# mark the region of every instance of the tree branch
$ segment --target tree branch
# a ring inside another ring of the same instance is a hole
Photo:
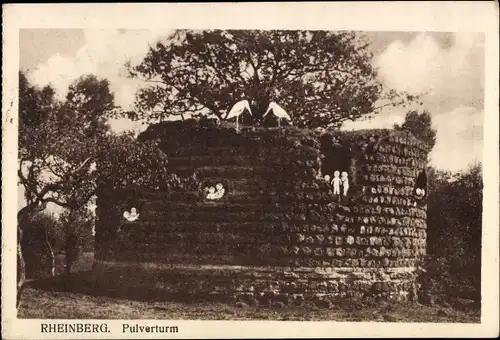
[[[18,171],[18,175],[22,183],[26,190],[30,192],[37,197],[39,196],[36,184],[32,183],[29,182],[24,176],[20,168]]]
[[[376,107],[373,108],[372,111],[377,111],[385,107],[390,106],[395,104],[393,103],[389,103]]]
[[[280,60],[277,55],[274,55],[274,58],[273,58],[275,62],[273,68],[272,79],[271,77],[270,87],[273,87],[275,84],[278,76],[279,66]],[[277,48],[279,48],[278,46]]]
[[[86,158],[83,162],[78,168],[73,171],[75,173],[80,171],[86,164],[88,162],[92,160],[93,160],[94,157],[90,157]]]
[[[64,180],[64,175],[55,171],[52,167],[48,162],[44,162],[46,167],[55,175],[61,179],[62,180]]]
[[[214,61],[212,57],[212,51],[209,46],[208,44],[205,46],[208,52],[208,58],[210,66],[212,66],[212,67],[219,76],[219,78],[220,78],[226,82],[226,84],[230,84],[230,82],[224,73],[222,73],[221,68],[216,66]]]
[[[46,200],[45,195],[51,191],[63,190],[64,188],[64,183],[63,185],[60,181],[59,183],[54,183],[45,185],[38,195],[37,194],[37,198],[41,201],[45,201]]]
[[[82,206],[88,203],[88,202],[96,193],[96,188],[94,188],[90,193],[83,197],[83,199],[79,200],[81,202],[79,202]]]
[[[252,58],[251,53],[247,48],[244,49],[246,50],[249,60],[249,62],[252,67],[254,71],[254,83],[256,84],[260,84],[260,78],[258,74],[258,68],[254,63]]]
[[[43,201],[47,203],[49,203],[50,202],[62,207],[67,208],[72,208],[72,207],[69,203],[58,200],[52,197],[48,197],[50,198],[44,198]]]
[[[166,85],[168,86],[169,84],[165,83],[167,82],[157,80],[147,79],[139,77],[136,77],[137,79],[147,83],[156,83]]]

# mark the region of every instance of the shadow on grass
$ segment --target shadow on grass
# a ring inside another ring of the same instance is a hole
[[[58,275],[53,277],[35,280],[27,283],[27,287],[50,292],[63,292],[90,295],[96,297],[105,297],[116,298],[139,301],[164,301],[188,303],[211,302],[220,302],[225,303],[234,302],[231,298],[221,294],[208,294],[200,292],[178,291],[168,291],[168,288],[159,288],[142,285],[124,285],[116,282],[120,278],[107,277],[103,279],[96,277],[94,272],[89,270],[72,273],[68,276],[64,275]]]
[[[148,302],[160,301],[181,302],[230,302],[228,297],[216,294],[196,293],[184,290],[169,291],[169,287],[178,286],[179,282],[185,279],[189,280],[189,278],[183,278],[182,275],[169,275],[161,277],[154,275],[148,278],[155,281],[161,281],[164,287],[160,288],[154,284],[149,284],[143,278],[141,273],[133,272],[128,273],[124,272],[105,271],[98,274],[92,270],[92,266],[94,259],[94,252],[84,252],[72,268],[72,273],[68,276],[63,273],[64,256],[60,256],[56,257],[56,275],[52,277],[42,278],[31,280],[26,283],[26,287],[49,292],[61,292],[83,294],[95,297],[105,297]]]

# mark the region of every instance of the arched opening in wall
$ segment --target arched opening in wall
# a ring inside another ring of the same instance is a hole
[[[136,222],[141,222],[143,215],[143,206],[145,205],[145,201],[143,199],[143,191],[137,188],[125,188],[116,192],[116,198],[112,201],[115,202],[119,220],[119,225],[116,232],[120,232],[122,225],[127,223]]]
[[[230,181],[226,179],[218,178],[209,178],[201,181],[198,189],[201,200],[205,202],[212,202],[225,201],[228,195],[232,189]]]
[[[427,185],[427,178],[426,171],[422,170],[418,175],[415,181],[415,185],[414,188],[413,193],[417,200],[421,200],[427,197],[428,186]]]
[[[345,172],[349,173],[351,161],[350,153],[348,149],[344,146],[336,142],[336,140],[330,134],[326,134],[321,137],[321,152],[323,153],[324,157],[321,168],[321,172],[323,176],[328,175],[333,179],[335,171],[339,171],[340,173]]]
[[[330,182],[334,189],[334,195],[336,192],[335,187],[335,183],[340,184],[339,193],[340,196],[347,196],[350,187],[352,187],[356,182],[356,160],[349,147],[338,143],[332,135],[328,134],[324,134],[320,139],[321,145],[321,151],[324,157],[321,166],[321,170],[322,176]]]

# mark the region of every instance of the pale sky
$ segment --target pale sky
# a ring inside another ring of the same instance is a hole
[[[370,32],[368,36],[372,42],[373,62],[378,69],[381,80],[387,87],[417,93],[429,93],[423,99],[423,107],[432,114],[434,126],[437,130],[437,143],[431,155],[431,164],[439,168],[456,171],[466,168],[471,162],[482,160],[484,102],[484,36],[480,34],[463,33],[389,32],[380,33]],[[61,97],[65,95],[69,84],[81,75],[90,73],[109,79],[117,104],[127,109],[133,103],[135,93],[140,84],[123,76],[123,63],[129,59],[138,64],[144,56],[149,45],[168,36],[169,31],[123,30],[99,30],[59,29],[41,30],[20,30],[20,65],[33,83],[42,86],[50,83]],[[391,128],[393,124],[402,122],[407,109],[391,109],[383,112],[370,120],[351,122],[345,125],[344,129],[373,128]],[[126,119],[111,123],[116,132],[131,129],[139,130],[145,128]]]

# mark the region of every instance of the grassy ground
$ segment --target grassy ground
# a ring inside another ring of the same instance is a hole
[[[419,305],[391,304],[381,304],[377,306],[361,307],[344,304],[329,309],[314,307],[275,308],[267,307],[255,307],[249,306],[241,307],[222,304],[183,303],[175,302],[152,302],[136,301],[106,297],[100,297],[68,292],[50,292],[29,288],[23,294],[23,300],[19,313],[19,318],[50,318],[101,319],[162,319],[249,320],[301,320],[360,321],[412,322],[446,322],[475,323],[480,322],[480,311],[459,311],[451,309],[435,308]]]
[[[89,291],[82,290],[60,289],[53,285],[38,286],[34,284],[26,288],[23,294],[18,315],[23,318],[126,319],[206,319],[217,320],[302,320],[361,321],[402,322],[445,322],[476,323],[480,322],[480,310],[476,309],[457,310],[452,308],[430,307],[417,304],[375,303],[364,303],[348,301],[344,301],[329,308],[320,308],[315,306],[297,307],[272,307],[237,305],[232,305],[220,303],[204,303],[171,301],[135,300],[106,296],[97,296]],[[77,272],[73,278],[84,283],[86,274],[92,261],[92,254],[84,254],[80,260],[73,269]]]

